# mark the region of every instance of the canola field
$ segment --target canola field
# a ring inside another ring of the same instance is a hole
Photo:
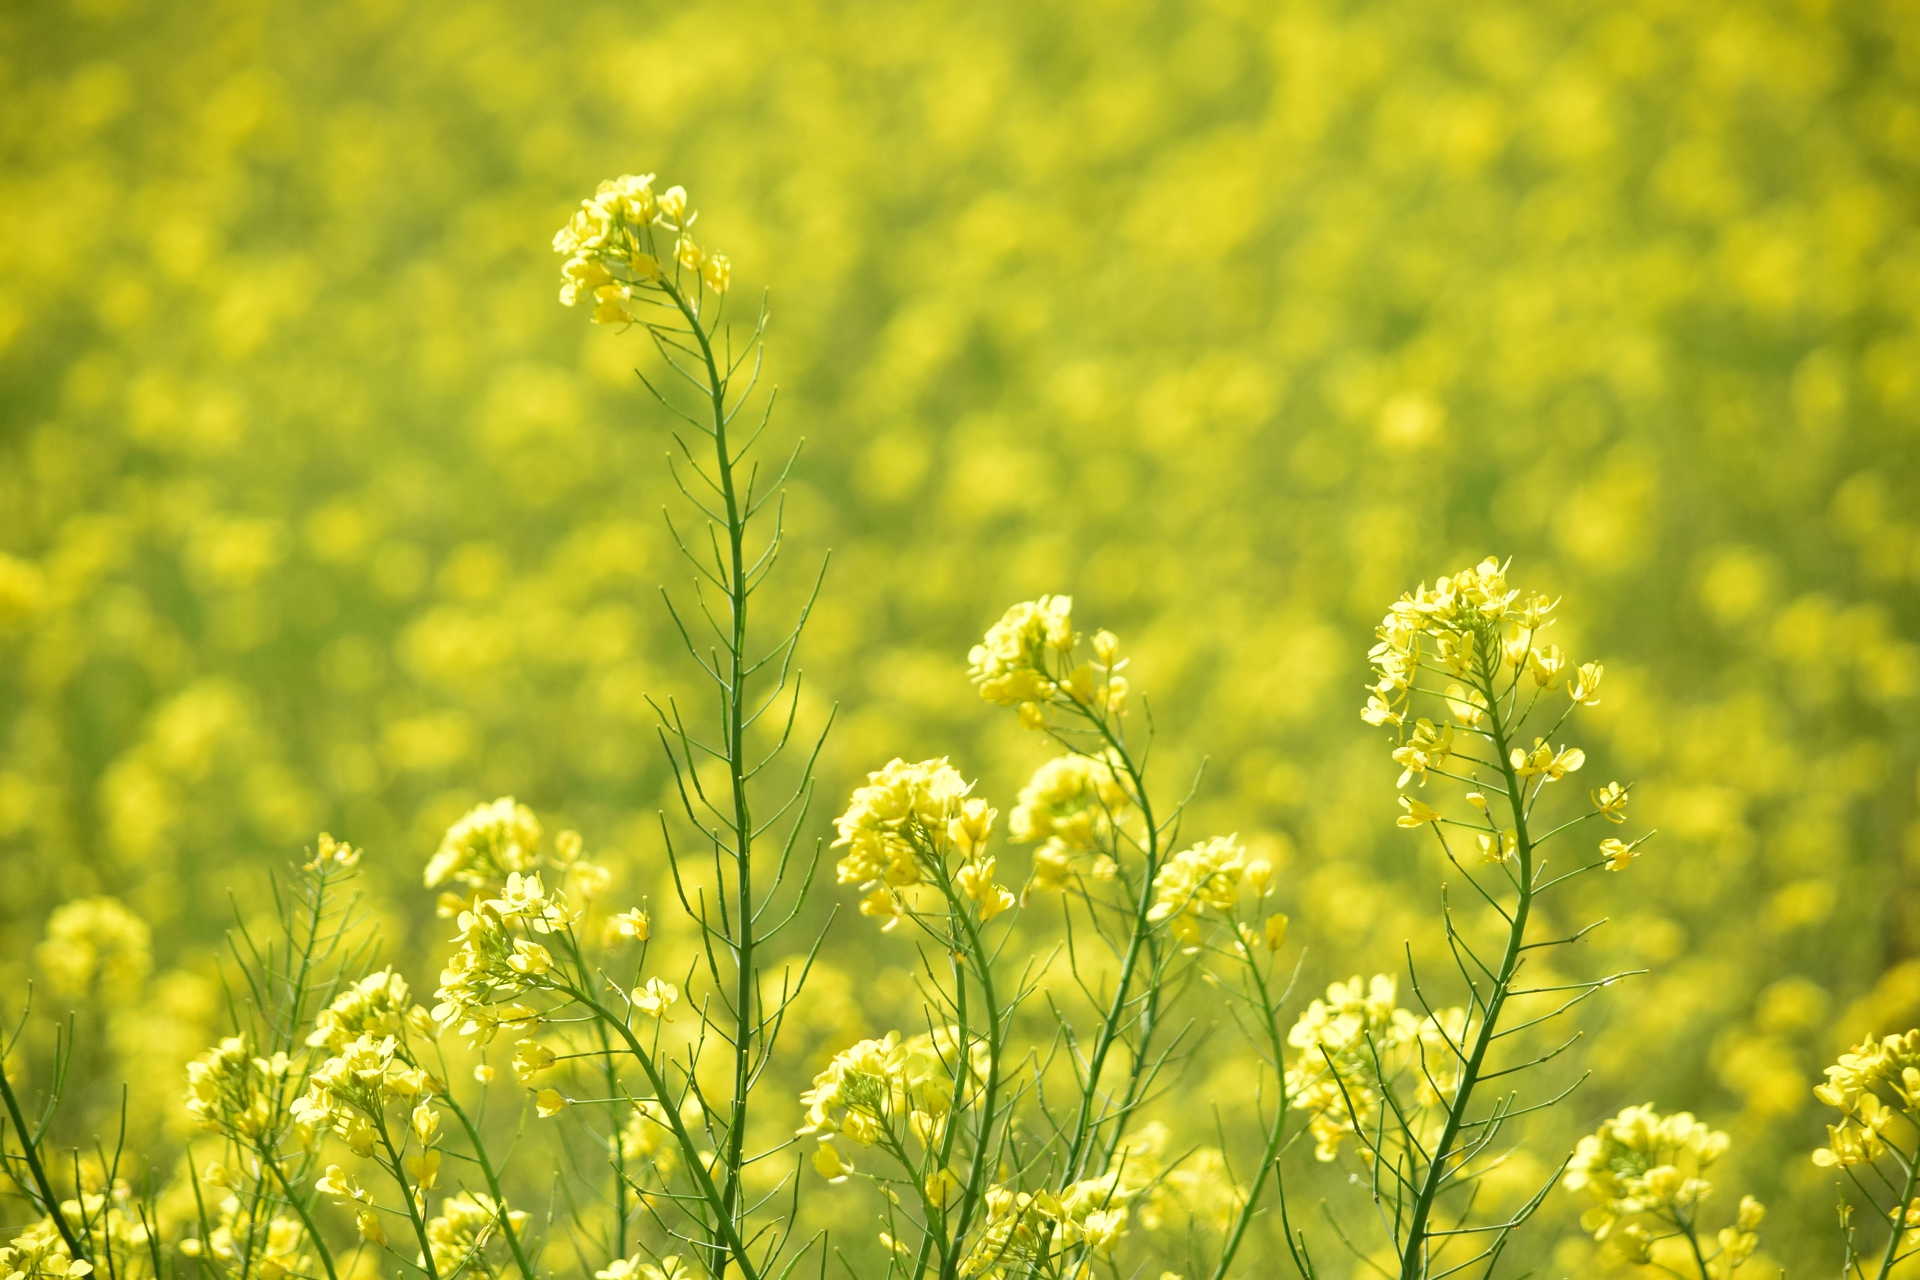
[[[1380,615],[1400,594],[1494,555],[1558,606],[1556,643],[1605,669],[1605,694],[1583,713],[1584,789],[1631,778],[1636,830],[1656,830],[1624,872],[1581,885],[1563,924],[1607,916],[1572,968],[1637,974],[1595,995],[1561,1085],[1589,1075],[1486,1183],[1489,1204],[1523,1200],[1604,1119],[1635,1103],[1694,1113],[1730,1139],[1714,1170],[1716,1224],[1749,1192],[1770,1208],[1747,1276],[1826,1274],[1840,1256],[1821,1071],[1852,1043],[1920,1023],[1920,9],[1902,0],[1320,2],[605,4],[64,0],[0,12],[0,969],[0,1014],[35,1009],[17,1059],[42,1073],[73,1010],[66,1139],[111,1130],[126,1080],[131,1137],[167,1175],[195,1135],[185,1065],[228,1032],[227,930],[272,915],[271,877],[307,860],[323,830],[361,850],[359,893],[379,950],[425,999],[453,944],[422,877],[451,823],[511,795],[553,832],[577,830],[620,903],[673,901],[659,814],[679,807],[656,704],[706,698],[659,591],[693,597],[662,506],[682,515],[646,340],[558,306],[553,234],[605,177],[656,172],[695,193],[700,237],[728,255],[730,318],[749,329],[763,296],[777,456],[798,442],[769,614],[791,614],[826,568],[799,650],[798,725],[825,734],[804,844],[832,842],[847,796],[890,760],[947,756],[1004,811],[1050,752],[969,681],[969,651],[1014,602],[1070,595],[1075,622],[1122,638],[1133,728],[1150,720],[1158,785],[1191,797],[1181,841],[1232,832],[1269,871],[1299,974],[1287,1021],[1331,983],[1438,956],[1442,861],[1397,801],[1391,742],[1363,718]],[[861,916],[826,854],[803,920],[827,937],[759,1103],[770,1132],[801,1126],[808,1082],[853,1040],[920,1026],[911,946]],[[1502,1267],[1556,1276],[1647,1274],[1580,1228],[1585,1193],[1555,1188]],[[1198,1143],[1245,1118],[1247,1058],[1199,1050],[1154,1113]],[[873,1204],[813,1180],[802,1215],[877,1276]],[[1295,1213],[1345,1194],[1351,1166],[1310,1159]],[[1033,912],[1010,935],[1038,956],[1061,942]],[[1287,1274],[1271,1238],[1235,1274]],[[1376,1274],[1328,1240],[1326,1275]],[[1002,850],[1002,879],[1019,889],[1032,853]]]

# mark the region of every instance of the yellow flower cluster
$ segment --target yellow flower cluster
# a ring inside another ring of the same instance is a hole
[[[545,935],[571,926],[575,920],[558,894],[549,895],[538,874],[524,875],[517,871],[508,873],[507,882],[496,898],[476,897],[456,918],[458,947],[443,970],[431,1018],[471,1040],[488,1041],[500,1027],[524,1027],[537,1017],[525,1005],[501,1003],[529,991],[549,986],[555,960],[548,947],[522,934],[522,930]]]
[[[984,700],[1001,705],[1018,705],[1023,726],[1035,729],[1046,727],[1045,705],[1060,704],[1097,719],[1123,712],[1129,685],[1121,671],[1127,663],[1118,657],[1119,641],[1112,633],[1102,630],[1093,637],[1094,662],[1076,663],[1073,656],[1080,638],[1071,626],[1072,597],[1045,596],[1012,606],[969,652],[970,674]]]
[[[730,284],[730,263],[726,256],[707,252],[692,239],[691,228],[698,215],[690,210],[686,191],[677,185],[657,194],[653,189],[654,175],[625,175],[604,181],[552,240],[555,252],[568,256],[562,270],[561,304],[572,307],[585,297],[594,304],[594,323],[627,324],[637,320],[638,290],[678,291],[682,270],[692,274],[696,288],[701,285],[723,294]],[[656,228],[674,237],[665,252],[657,241]]]
[[[305,1041],[310,1046],[338,1054],[350,1043],[363,1036],[378,1038],[402,1035],[410,1022],[417,1028],[427,1021],[425,1011],[410,1003],[410,990],[405,980],[389,966],[352,983],[316,1016],[313,1030]]]
[[[491,1274],[491,1268],[486,1265],[483,1252],[499,1228],[500,1205],[487,1195],[463,1190],[443,1200],[440,1214],[427,1221],[426,1234],[435,1267],[440,1275]],[[508,1210],[507,1218],[517,1233],[531,1216],[522,1210]]]
[[[866,893],[859,906],[860,913],[883,920],[890,930],[908,911],[903,891],[947,874],[947,859],[959,858],[951,879],[960,892],[975,903],[983,920],[989,920],[1014,904],[1013,895],[993,880],[995,861],[984,852],[997,812],[982,799],[969,796],[973,786],[942,757],[912,764],[897,758],[868,775],[867,784],[854,790],[846,810],[834,821],[839,834],[832,847],[848,849],[836,864],[839,883],[855,885]]]
[[[385,1129],[388,1109],[391,1104],[414,1104],[412,1126],[424,1144],[430,1141],[438,1121],[431,1122],[430,1098],[443,1088],[422,1069],[412,1065],[399,1055],[397,1038],[388,1036],[377,1041],[364,1034],[324,1061],[311,1075],[306,1093],[291,1105],[294,1122],[310,1135],[329,1130],[344,1140],[356,1156],[372,1157]],[[423,1176],[422,1170],[414,1171],[416,1180],[430,1188],[434,1179],[430,1174]]]
[[[1840,1124],[1828,1126],[1829,1144],[1813,1153],[1813,1162],[1824,1167],[1847,1168],[1872,1162],[1887,1152],[1886,1135],[1897,1111],[1920,1116],[1920,1029],[1901,1034],[1870,1038],[1842,1054],[1834,1065],[1825,1068],[1826,1081],[1814,1089],[1817,1098],[1841,1112]]]
[[[1242,879],[1248,867],[1246,852],[1236,834],[1205,840],[1175,854],[1162,865],[1154,877],[1154,899],[1147,916],[1154,923],[1171,922],[1169,929],[1181,942],[1191,945],[1198,940],[1201,910],[1208,908],[1229,915],[1237,905]]]
[[[1500,646],[1499,659],[1511,666],[1528,668],[1538,688],[1558,687],[1567,663],[1556,648],[1537,643],[1558,602],[1539,595],[1521,601],[1521,593],[1506,582],[1506,565],[1490,557],[1473,567],[1437,580],[1431,589],[1424,584],[1394,603],[1376,631],[1376,642],[1368,654],[1376,674],[1362,718],[1372,724],[1402,724],[1419,667],[1431,659],[1461,678],[1469,677],[1477,663],[1494,661],[1490,648]],[[1575,701],[1590,701],[1599,679],[1599,667],[1581,668],[1586,682]],[[1468,723],[1479,708],[1467,701],[1455,703]]]
[[[1397,980],[1380,973],[1364,984],[1359,976],[1330,985],[1324,999],[1314,999],[1289,1031],[1288,1043],[1301,1052],[1286,1069],[1286,1091],[1294,1106],[1307,1112],[1318,1160],[1333,1161],[1346,1134],[1369,1131],[1382,1102],[1381,1081],[1391,1081],[1406,1067],[1418,1061],[1425,1068],[1416,1072],[1416,1102],[1427,1108],[1442,1100],[1438,1091],[1453,1084],[1440,1065],[1455,1061],[1446,1044],[1458,1042],[1466,1014],[1457,1008],[1442,1012],[1443,1023],[1397,1006]]]
[[[286,1053],[276,1053],[270,1058],[256,1057],[243,1037],[228,1037],[187,1065],[188,1085],[185,1108],[205,1127],[245,1140],[257,1140],[269,1134],[276,1119],[276,1103],[291,1066]]]
[[[1068,1251],[1083,1246],[1097,1256],[1107,1256],[1126,1233],[1128,1211],[1124,1195],[1106,1179],[1079,1182],[1061,1196],[1048,1191],[1029,1192],[998,1184],[988,1187],[984,1197],[986,1219],[984,1228],[960,1264],[959,1275],[982,1280],[1006,1280],[1034,1274],[1056,1274],[1049,1266]],[[1083,1280],[1093,1274],[1090,1258],[1074,1271],[1062,1273]]]
[[[693,1273],[676,1254],[661,1258],[658,1266],[643,1261],[641,1255],[636,1254],[630,1257],[613,1260],[606,1269],[595,1271],[596,1280],[692,1280]]]
[[[275,1214],[267,1220],[265,1233],[257,1232],[254,1213],[245,1207],[237,1194],[227,1194],[217,1205],[216,1224],[205,1240],[189,1239],[181,1242],[181,1252],[193,1258],[209,1258],[230,1266],[244,1261],[247,1270],[264,1280],[281,1280],[314,1275],[314,1265],[303,1249],[306,1234],[296,1218]]]
[[[452,879],[477,890],[503,883],[510,873],[532,871],[538,864],[542,829],[533,811],[510,796],[474,808],[450,827],[423,874],[426,887],[435,888]]]
[[[1580,1141],[1562,1180],[1568,1191],[1587,1191],[1596,1203],[1581,1216],[1581,1225],[1599,1240],[1611,1239],[1627,1260],[1642,1264],[1654,1261],[1661,1242],[1697,1232],[1698,1207],[1713,1189],[1702,1173],[1726,1152],[1729,1138],[1685,1112],[1662,1116],[1649,1105],[1628,1107]],[[1739,1203],[1735,1224],[1719,1231],[1715,1248],[1704,1255],[1709,1276],[1716,1280],[1731,1276],[1755,1251],[1765,1207],[1749,1195]]]
[[[946,1026],[902,1040],[896,1031],[882,1038],[863,1040],[837,1054],[800,1098],[808,1117],[798,1134],[820,1138],[823,1150],[814,1162],[825,1171],[831,1162],[834,1177],[844,1176],[846,1164],[828,1145],[834,1136],[843,1136],[864,1147],[883,1141],[903,1144],[909,1132],[929,1150],[934,1147],[956,1105],[964,1108],[987,1071],[987,1046],[977,1039],[962,1047],[958,1028]]]
[[[1034,855],[1033,888],[1061,890],[1070,882],[1076,859],[1089,854],[1095,857],[1094,875],[1112,875],[1113,839],[1119,820],[1131,805],[1131,797],[1122,780],[1117,755],[1111,751],[1099,756],[1069,754],[1043,762],[1020,792],[1009,818],[1009,837],[1016,843],[1043,842]]]
[[[45,939],[36,950],[35,955],[52,988],[62,996],[80,997],[93,990],[112,1003],[123,1003],[136,998],[151,968],[150,926],[115,897],[98,896],[68,902],[56,908],[47,919]]]
[[[51,1216],[17,1234],[10,1244],[0,1248],[0,1280],[76,1280],[93,1272],[93,1265],[84,1259],[73,1259]]]

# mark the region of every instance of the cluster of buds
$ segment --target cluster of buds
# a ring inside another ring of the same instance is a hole
[[[205,1127],[253,1145],[269,1137],[279,1119],[281,1091],[291,1066],[285,1052],[266,1057],[256,1056],[243,1037],[227,1037],[188,1065],[187,1110]]]

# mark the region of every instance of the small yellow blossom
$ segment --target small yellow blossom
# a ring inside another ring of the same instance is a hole
[[[535,1094],[535,1103],[537,1114],[543,1118],[553,1117],[569,1105],[571,1101],[554,1088],[543,1088]]]
[[[669,1009],[678,1001],[680,994],[676,985],[657,978],[649,978],[644,986],[635,990],[631,997],[633,1006],[637,1011],[663,1021],[670,1021]]]
[[[1429,824],[1438,824],[1444,816],[1437,810],[1416,799],[1402,795],[1398,802],[1407,811],[1396,820],[1396,825],[1403,828],[1416,828]]]

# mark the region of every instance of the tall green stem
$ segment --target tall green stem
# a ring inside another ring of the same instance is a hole
[[[1533,897],[1532,846],[1526,821],[1525,791],[1510,759],[1507,733],[1495,688],[1497,643],[1488,642],[1475,645],[1480,691],[1486,697],[1492,746],[1503,775],[1516,838],[1517,894],[1504,954],[1484,1006],[1482,1017],[1471,1048],[1462,1062],[1460,1081],[1447,1111],[1445,1122],[1425,1170],[1413,1204],[1400,1263],[1400,1280],[1418,1280],[1426,1274],[1429,1222],[1434,1203],[1448,1177],[1450,1163],[1521,956]]]
[[[718,484],[724,505],[729,563],[727,587],[731,615],[727,681],[724,702],[725,749],[733,806],[736,923],[729,941],[735,968],[732,1099],[723,1162],[725,1170],[722,1213],[735,1222],[741,1215],[744,1147],[755,1038],[755,906],[753,894],[752,825],[744,744],[748,588],[744,546],[746,530],[728,442],[727,384],[699,315],[675,287],[665,286],[696,339],[706,369]]]

